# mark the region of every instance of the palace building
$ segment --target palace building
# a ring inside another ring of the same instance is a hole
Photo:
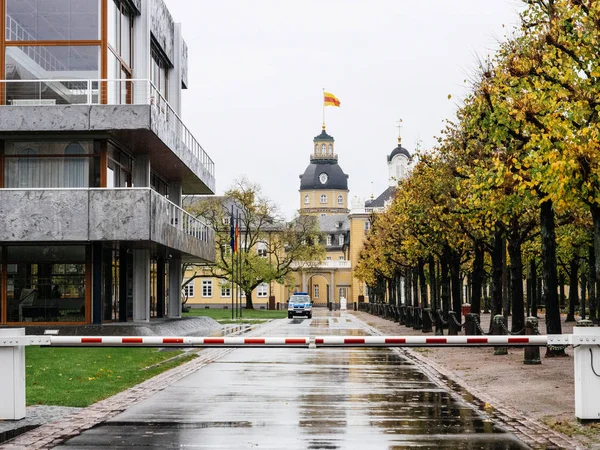
[[[205,195],[215,193],[215,171],[213,162],[181,119],[181,90],[188,87],[187,48],[178,25],[174,21],[162,0],[61,0],[46,1],[0,0],[0,155],[0,325],[65,324],[99,324],[116,321],[147,322],[155,317],[181,317],[181,269],[183,260],[209,263],[215,259],[215,232],[180,208],[183,194]]]
[[[412,156],[406,148],[402,147],[400,137],[396,146],[387,157],[389,187],[379,195],[365,202],[354,201],[349,205],[349,177],[341,168],[335,146],[335,141],[323,125],[321,133],[314,138],[309,164],[300,176],[299,197],[299,214],[316,216],[322,236],[321,244],[325,249],[325,260],[315,261],[296,270],[294,283],[287,285],[276,283],[264,283],[258,287],[253,295],[253,302],[256,308],[268,308],[270,299],[272,305],[284,305],[294,291],[308,292],[316,305],[330,305],[336,309],[344,297],[348,303],[368,300],[368,292],[365,284],[354,276],[353,271],[371,224],[372,215],[385,210],[392,200],[399,180],[407,176],[412,165]],[[191,280],[184,288],[190,307],[229,307],[231,291],[227,282],[208,275]],[[191,271],[185,276],[192,277]]]

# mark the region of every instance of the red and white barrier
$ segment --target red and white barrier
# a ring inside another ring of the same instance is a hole
[[[355,347],[359,346],[370,347],[426,347],[459,346],[463,347],[478,346],[544,346],[549,344],[554,345],[569,345],[568,335],[548,336],[541,336],[533,335],[531,336],[438,336],[433,337],[427,336],[317,336],[314,343],[318,347]]]
[[[122,336],[50,336],[48,345],[60,347],[249,347],[253,346],[260,347],[308,347],[310,343],[309,337],[164,337],[146,336],[142,337]]]

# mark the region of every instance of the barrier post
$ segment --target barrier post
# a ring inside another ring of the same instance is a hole
[[[523,363],[528,365],[532,365],[541,364],[540,353],[540,347],[524,347],[524,359]],[[538,334],[538,319],[534,317],[527,317],[525,325],[525,335],[534,335]]]
[[[574,348],[574,361],[575,413],[576,417],[581,420],[596,420],[600,419],[600,403],[597,398],[600,398],[600,327],[577,326],[573,328],[572,344]]]
[[[19,420],[24,418],[26,414],[25,381],[25,348],[23,344],[18,342],[19,338],[25,337],[25,328],[11,328],[9,329],[0,329],[0,392],[2,392],[0,404],[0,420]]]
[[[493,318],[491,335],[506,335],[506,328],[504,325],[504,317],[501,315],[495,315]],[[504,347],[494,347],[494,355],[508,355],[508,347],[502,346]]]
[[[433,328],[432,317],[430,308],[424,308],[422,311],[422,332],[426,333],[427,332],[432,332]]]
[[[465,316],[465,335],[479,335],[478,327],[477,327],[479,315],[474,313],[467,313]]]
[[[460,331],[460,327],[457,324],[459,323],[457,319],[456,318],[456,312],[454,311],[449,311],[448,314],[448,336],[454,336],[458,335]]]

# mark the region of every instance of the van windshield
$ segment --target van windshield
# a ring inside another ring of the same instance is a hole
[[[292,302],[303,303],[308,303],[311,301],[309,296],[292,296],[291,299]]]

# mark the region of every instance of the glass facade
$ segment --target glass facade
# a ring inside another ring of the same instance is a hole
[[[7,275],[7,322],[85,322],[86,304],[86,246],[6,246]]]
[[[93,142],[89,141],[53,141],[49,142],[27,141],[5,141],[5,170],[4,179],[6,188],[85,188],[90,187],[90,172],[94,161],[92,152]]]
[[[6,0],[6,41],[74,40],[100,40],[100,0]]]

